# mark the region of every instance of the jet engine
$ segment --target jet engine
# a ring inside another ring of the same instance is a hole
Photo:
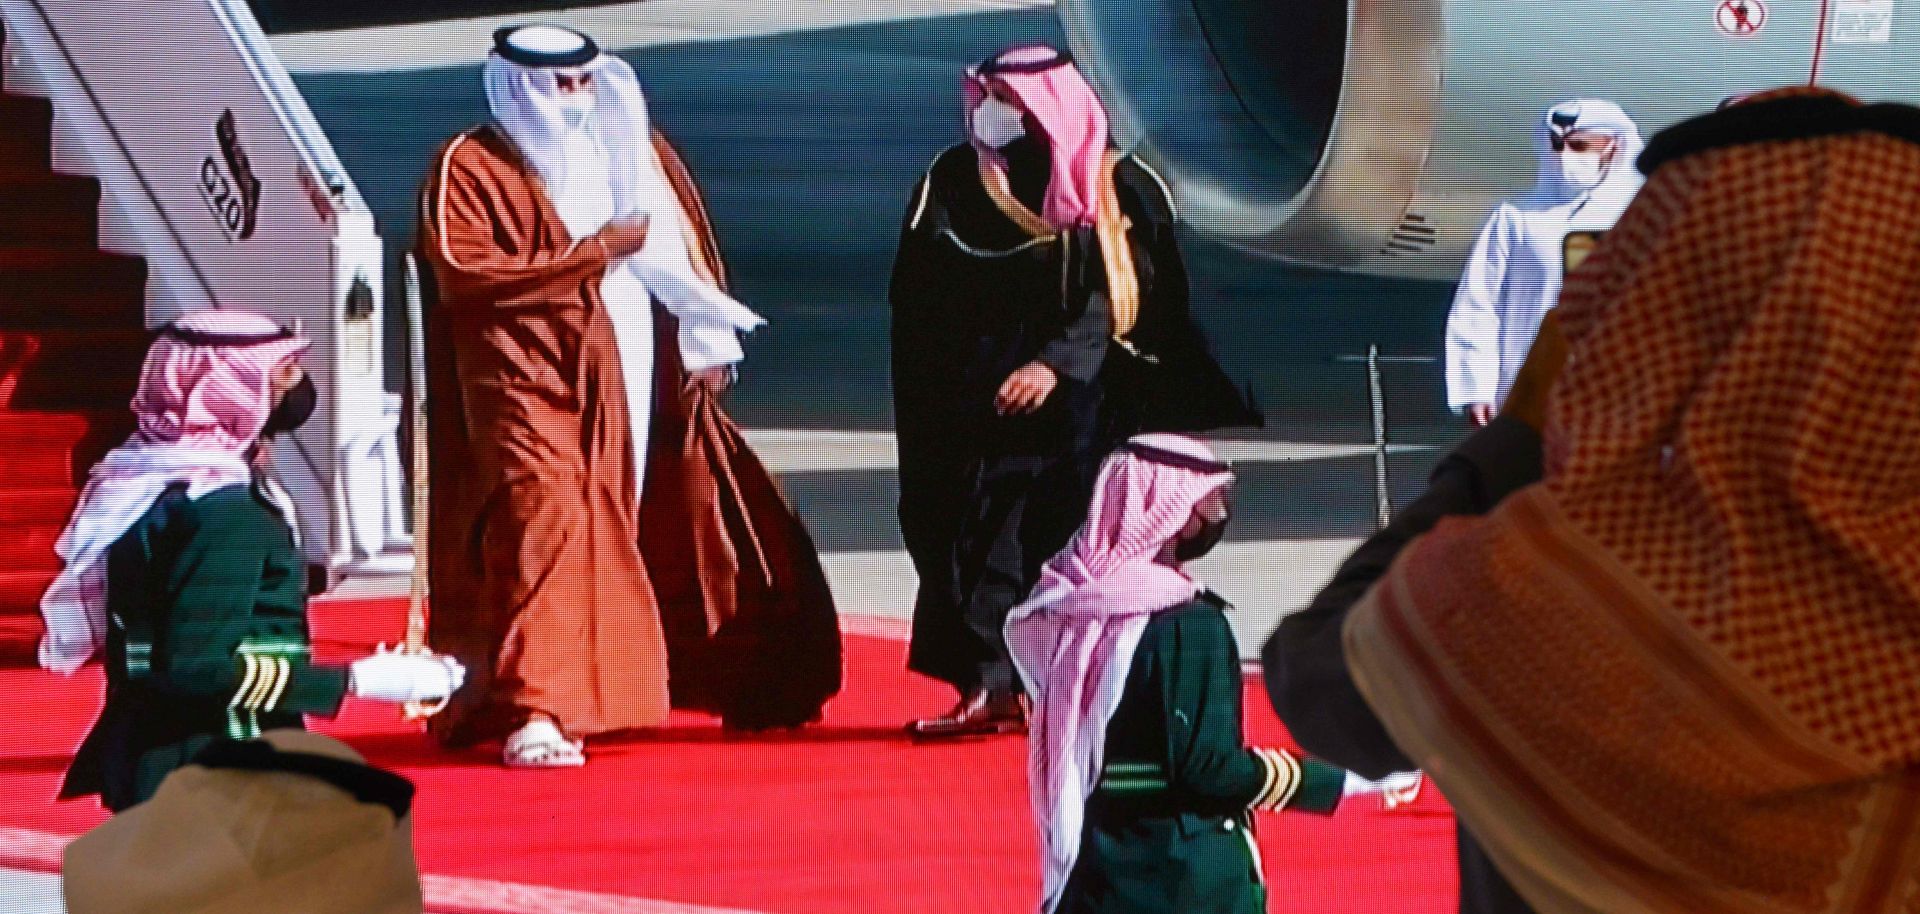
[[[1533,129],[1548,107],[1569,97],[1603,97],[1619,102],[1649,134],[1749,91],[1814,81],[1872,100],[1920,101],[1920,12],[1883,0],[1690,0],[1654,4],[1598,0],[1060,0],[1057,8],[1077,61],[1109,109],[1118,142],[1135,149],[1168,179],[1183,219],[1204,233],[1238,247],[1298,263],[1387,276],[1452,281],[1485,218],[1500,197],[1528,188],[1536,170]]]

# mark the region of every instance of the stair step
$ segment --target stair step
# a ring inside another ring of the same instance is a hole
[[[123,422],[95,425],[68,432],[32,434],[30,430],[10,427],[4,418],[0,419],[0,484],[10,488],[41,489],[83,485],[90,469],[110,449],[126,438],[131,423]]]
[[[29,616],[0,616],[0,668],[19,668],[36,666],[38,644],[44,631],[43,623],[37,612],[37,603],[35,613]]]
[[[45,329],[41,330],[0,329],[0,409],[21,411],[44,410],[124,410],[132,398],[149,338],[147,331]]]
[[[53,108],[50,101],[39,97],[0,92],[0,136],[0,166],[20,166],[43,169],[50,169]]]
[[[102,455],[78,450],[70,443],[64,446],[56,442],[15,446],[0,450],[0,478],[9,486],[49,487],[67,484],[82,485],[90,466]]]
[[[18,489],[0,489],[0,527],[43,525],[64,525],[70,517],[78,501],[79,489],[73,488]]]
[[[58,573],[47,571],[0,571],[0,666],[27,666],[35,663],[37,645],[44,632],[44,624],[39,614],[39,601]]]
[[[134,423],[131,415],[125,408],[105,411],[0,411],[0,448],[48,438],[76,441],[95,433],[118,440],[131,432]]]
[[[30,571],[0,570],[0,620],[10,616],[37,615],[40,599],[57,575],[57,571]]]
[[[144,303],[148,273],[143,259],[98,251],[101,187],[95,178],[54,173],[51,168],[54,107],[48,99],[0,91],[0,666],[31,664],[43,630],[37,604],[61,566],[52,548],[69,520],[89,466],[132,429],[128,407],[150,337],[144,329]]]
[[[0,243],[67,243],[91,247],[97,244],[101,187],[96,178],[20,169],[0,169]]]
[[[53,549],[65,525],[34,524],[36,525],[0,527],[0,568],[23,572],[58,572],[63,564]]]
[[[65,312],[70,308],[84,310],[129,303],[140,308],[145,299],[147,269],[143,258],[100,251],[89,246],[0,245],[0,326],[28,326],[48,320],[47,311]],[[63,320],[58,326],[72,326]]]

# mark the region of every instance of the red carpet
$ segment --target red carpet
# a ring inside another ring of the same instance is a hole
[[[146,342],[143,319],[146,266],[140,259],[100,251],[98,244],[99,183],[91,177],[57,174],[51,168],[53,107],[44,99],[0,91],[0,665],[30,664],[41,630],[37,602],[61,565],[52,548],[90,465],[129,432],[127,409]]]
[[[711,720],[688,714],[660,732],[593,746],[590,767],[570,772],[509,772],[494,765],[492,754],[441,755],[388,707],[351,702],[340,719],[319,725],[419,785],[415,837],[423,872],[783,914],[874,914],[878,912],[1027,912],[1038,897],[1036,850],[1026,805],[1023,740],[1004,738],[941,746],[914,746],[899,736],[901,722],[951,700],[948,691],[904,672],[899,642],[850,636],[847,687],[820,726],[795,736],[757,740],[727,739]],[[1330,820],[1294,815],[1264,816],[1260,825],[1274,912],[1408,914],[1453,911],[1452,817],[1430,786],[1412,807],[1385,813],[1373,797],[1359,798]],[[63,767],[98,709],[99,675],[93,670],[71,680],[32,670],[1,670],[0,826],[77,835],[104,817],[91,803],[52,803]],[[314,612],[324,654],[351,657],[400,633],[403,610],[397,601],[321,604]],[[1257,684],[1249,683],[1250,726],[1256,740],[1284,740]]]

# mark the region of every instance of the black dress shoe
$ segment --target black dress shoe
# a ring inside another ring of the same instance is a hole
[[[1026,728],[1027,707],[1025,698],[1019,694],[976,691],[967,694],[953,709],[943,716],[917,720],[907,726],[908,733],[916,739],[939,739],[1021,732]]]

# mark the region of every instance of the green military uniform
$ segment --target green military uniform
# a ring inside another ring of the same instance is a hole
[[[164,778],[218,738],[249,739],[268,729],[302,727],[302,713],[334,714],[347,692],[347,670],[311,664],[305,567],[286,520],[250,486],[235,484],[189,500],[184,483],[171,488],[111,547],[107,556],[107,609],[110,622],[105,654],[108,696],[100,718],[75,757],[60,796],[67,798],[99,794],[106,807],[117,812],[150,798]]]
[[[1266,911],[1266,898],[1250,812],[1259,808],[1331,813],[1341,800],[1345,771],[1327,764],[1245,746],[1238,648],[1224,613],[1225,602],[1210,592],[1183,606],[1156,614],[1142,636],[1119,707],[1107,726],[1104,775],[1089,799],[1079,856],[1056,912],[1062,914],[1253,914]]]

